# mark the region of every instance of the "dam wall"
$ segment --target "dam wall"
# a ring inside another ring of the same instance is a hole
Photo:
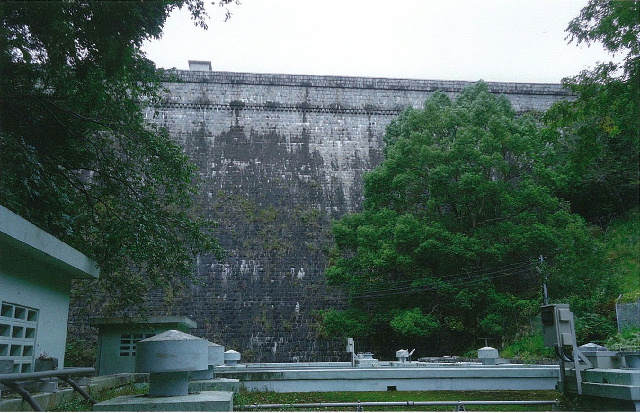
[[[171,71],[166,74],[165,93],[161,102],[146,112],[147,121],[166,128],[198,167],[204,182],[197,199],[203,214],[217,222],[216,233],[227,255],[222,262],[206,255],[198,258],[198,285],[169,301],[159,298],[155,311],[187,316],[198,322],[198,328],[193,333],[243,353],[243,360],[255,362],[330,361],[347,361],[342,340],[325,340],[318,328],[319,311],[329,308],[343,308],[347,302],[339,290],[325,285],[324,273],[331,244],[330,221],[360,209],[363,200],[362,177],[382,161],[384,128],[407,106],[421,107],[430,94],[438,89],[453,97],[472,82],[186,71]],[[490,92],[506,95],[518,113],[545,111],[554,102],[572,97],[557,84],[489,83]]]

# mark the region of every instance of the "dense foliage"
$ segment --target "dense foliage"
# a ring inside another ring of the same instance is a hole
[[[557,163],[563,179],[559,194],[570,201],[572,209],[592,221],[604,226],[613,217],[638,206],[639,191],[640,110],[640,1],[591,1],[568,26],[569,38],[579,44],[599,42],[618,59],[613,62],[601,63],[591,70],[585,70],[578,75],[564,80],[565,85],[578,96],[575,101],[558,103],[546,114],[547,130],[553,141],[559,158]]]
[[[168,287],[191,277],[195,254],[220,251],[211,233],[211,224],[196,217],[190,210],[196,182],[195,169],[180,148],[171,142],[166,133],[148,126],[142,114],[142,108],[156,99],[160,85],[155,68],[140,49],[143,41],[159,37],[166,18],[173,8],[188,7],[196,24],[205,26],[203,2],[199,0],[177,0],[158,2],[88,2],[84,1],[0,2],[0,203],[96,260],[101,268],[101,287],[110,294],[119,309],[141,304],[145,293],[154,286]]]
[[[538,309],[543,270],[549,277],[550,293],[556,297],[566,296],[565,289],[578,259],[592,268],[581,268],[580,278],[595,276],[598,265],[581,257],[584,251],[594,251],[597,247],[587,225],[580,216],[570,213],[567,203],[556,197],[548,184],[556,180],[547,143],[534,119],[527,116],[517,117],[506,98],[492,95],[483,82],[465,89],[453,102],[444,93],[436,93],[426,102],[424,110],[408,109],[387,128],[385,161],[365,178],[365,204],[363,212],[344,217],[333,226],[337,250],[327,276],[330,283],[341,285],[350,292],[352,308],[349,312],[328,311],[325,315],[325,326],[330,333],[392,339],[418,344],[428,342],[471,344],[479,337],[506,339],[515,335]],[[535,264],[542,255],[554,268],[543,268]],[[352,323],[355,314],[366,314]],[[594,292],[580,291],[590,297]]]
[[[505,99],[491,96],[482,82],[465,90],[454,102],[442,93],[435,93],[421,110],[408,109],[387,128],[385,162],[365,178],[365,211],[345,217],[333,225],[336,247],[327,275],[329,282],[346,288],[352,305],[347,311],[329,310],[324,315],[323,334],[375,339],[382,352],[398,346],[417,345],[432,353],[475,348],[478,337],[494,337],[493,346],[511,342],[510,349],[525,348],[531,359],[545,352],[540,343],[532,338],[538,305],[542,303],[542,282],[546,283],[551,302],[568,302],[575,314],[579,342],[602,340],[616,333],[613,303],[621,292],[634,298],[640,290],[637,278],[638,215],[632,211],[638,206],[638,154],[640,130],[640,2],[590,2],[568,28],[570,40],[579,43],[601,41],[610,52],[624,55],[620,62],[603,63],[564,82],[577,96],[576,100],[555,104],[540,121],[516,116]]]

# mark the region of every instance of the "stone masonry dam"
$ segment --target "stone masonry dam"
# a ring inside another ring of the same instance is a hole
[[[318,310],[344,307],[346,302],[339,291],[325,285],[324,272],[331,243],[330,222],[348,212],[358,211],[363,201],[362,177],[383,160],[383,137],[386,125],[408,106],[421,107],[432,92],[439,90],[453,97],[472,82],[214,72],[210,71],[171,71],[164,86],[167,91],[161,103],[145,112],[148,121],[164,127],[197,165],[204,182],[197,201],[204,214],[218,223],[216,234],[228,256],[220,262],[209,256],[199,257],[197,272],[201,282],[182,294],[171,298],[152,297],[155,314],[185,315],[198,322],[198,328],[192,333],[243,353],[243,360],[256,362],[343,361],[347,358],[342,340],[327,340],[320,338],[316,329]],[[505,95],[518,113],[543,111],[556,101],[571,97],[559,84],[487,83],[491,92]]]

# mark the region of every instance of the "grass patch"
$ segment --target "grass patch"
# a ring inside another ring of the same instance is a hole
[[[553,400],[560,399],[560,393],[553,391],[405,391],[368,391],[366,392],[320,392],[298,393],[250,392],[241,392],[236,394],[234,400],[234,410],[242,410],[240,406],[254,404],[288,404],[311,403],[347,402],[381,402],[434,401],[471,401],[488,400],[492,401],[505,400]],[[467,406],[467,410],[480,411],[553,411],[554,405],[539,405],[477,406]],[[455,406],[409,406],[405,405],[396,407],[385,406],[377,407],[366,406],[366,411],[451,411]],[[319,408],[312,410],[354,411],[353,406],[343,408]],[[294,411],[292,407],[286,407],[279,411]]]
[[[130,384],[116,388],[104,389],[96,392],[90,391],[90,395],[99,402],[126,395],[135,395],[148,393],[148,384],[141,385]],[[87,401],[81,398],[60,404],[54,411],[70,412],[71,411],[92,411],[92,405]]]
[[[605,398],[595,397],[591,396],[563,395],[560,401],[560,411],[595,412],[636,412],[635,407],[633,402],[629,400],[625,400]]]
[[[504,347],[500,354],[502,358],[520,360],[526,364],[538,363],[544,360],[551,360],[555,361],[556,357],[553,350],[544,346],[543,339],[541,331],[537,331],[531,335],[527,335],[519,337],[510,344]]]
[[[624,331],[609,338],[605,343],[606,347],[613,351],[619,350],[636,351],[640,351],[640,329],[630,329]]]

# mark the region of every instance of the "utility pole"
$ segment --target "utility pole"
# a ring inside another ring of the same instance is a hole
[[[539,257],[539,262],[538,271],[542,278],[543,284],[543,301],[544,305],[548,305],[549,303],[548,291],[547,286],[547,275],[545,270],[544,272],[544,258],[541,254]]]

